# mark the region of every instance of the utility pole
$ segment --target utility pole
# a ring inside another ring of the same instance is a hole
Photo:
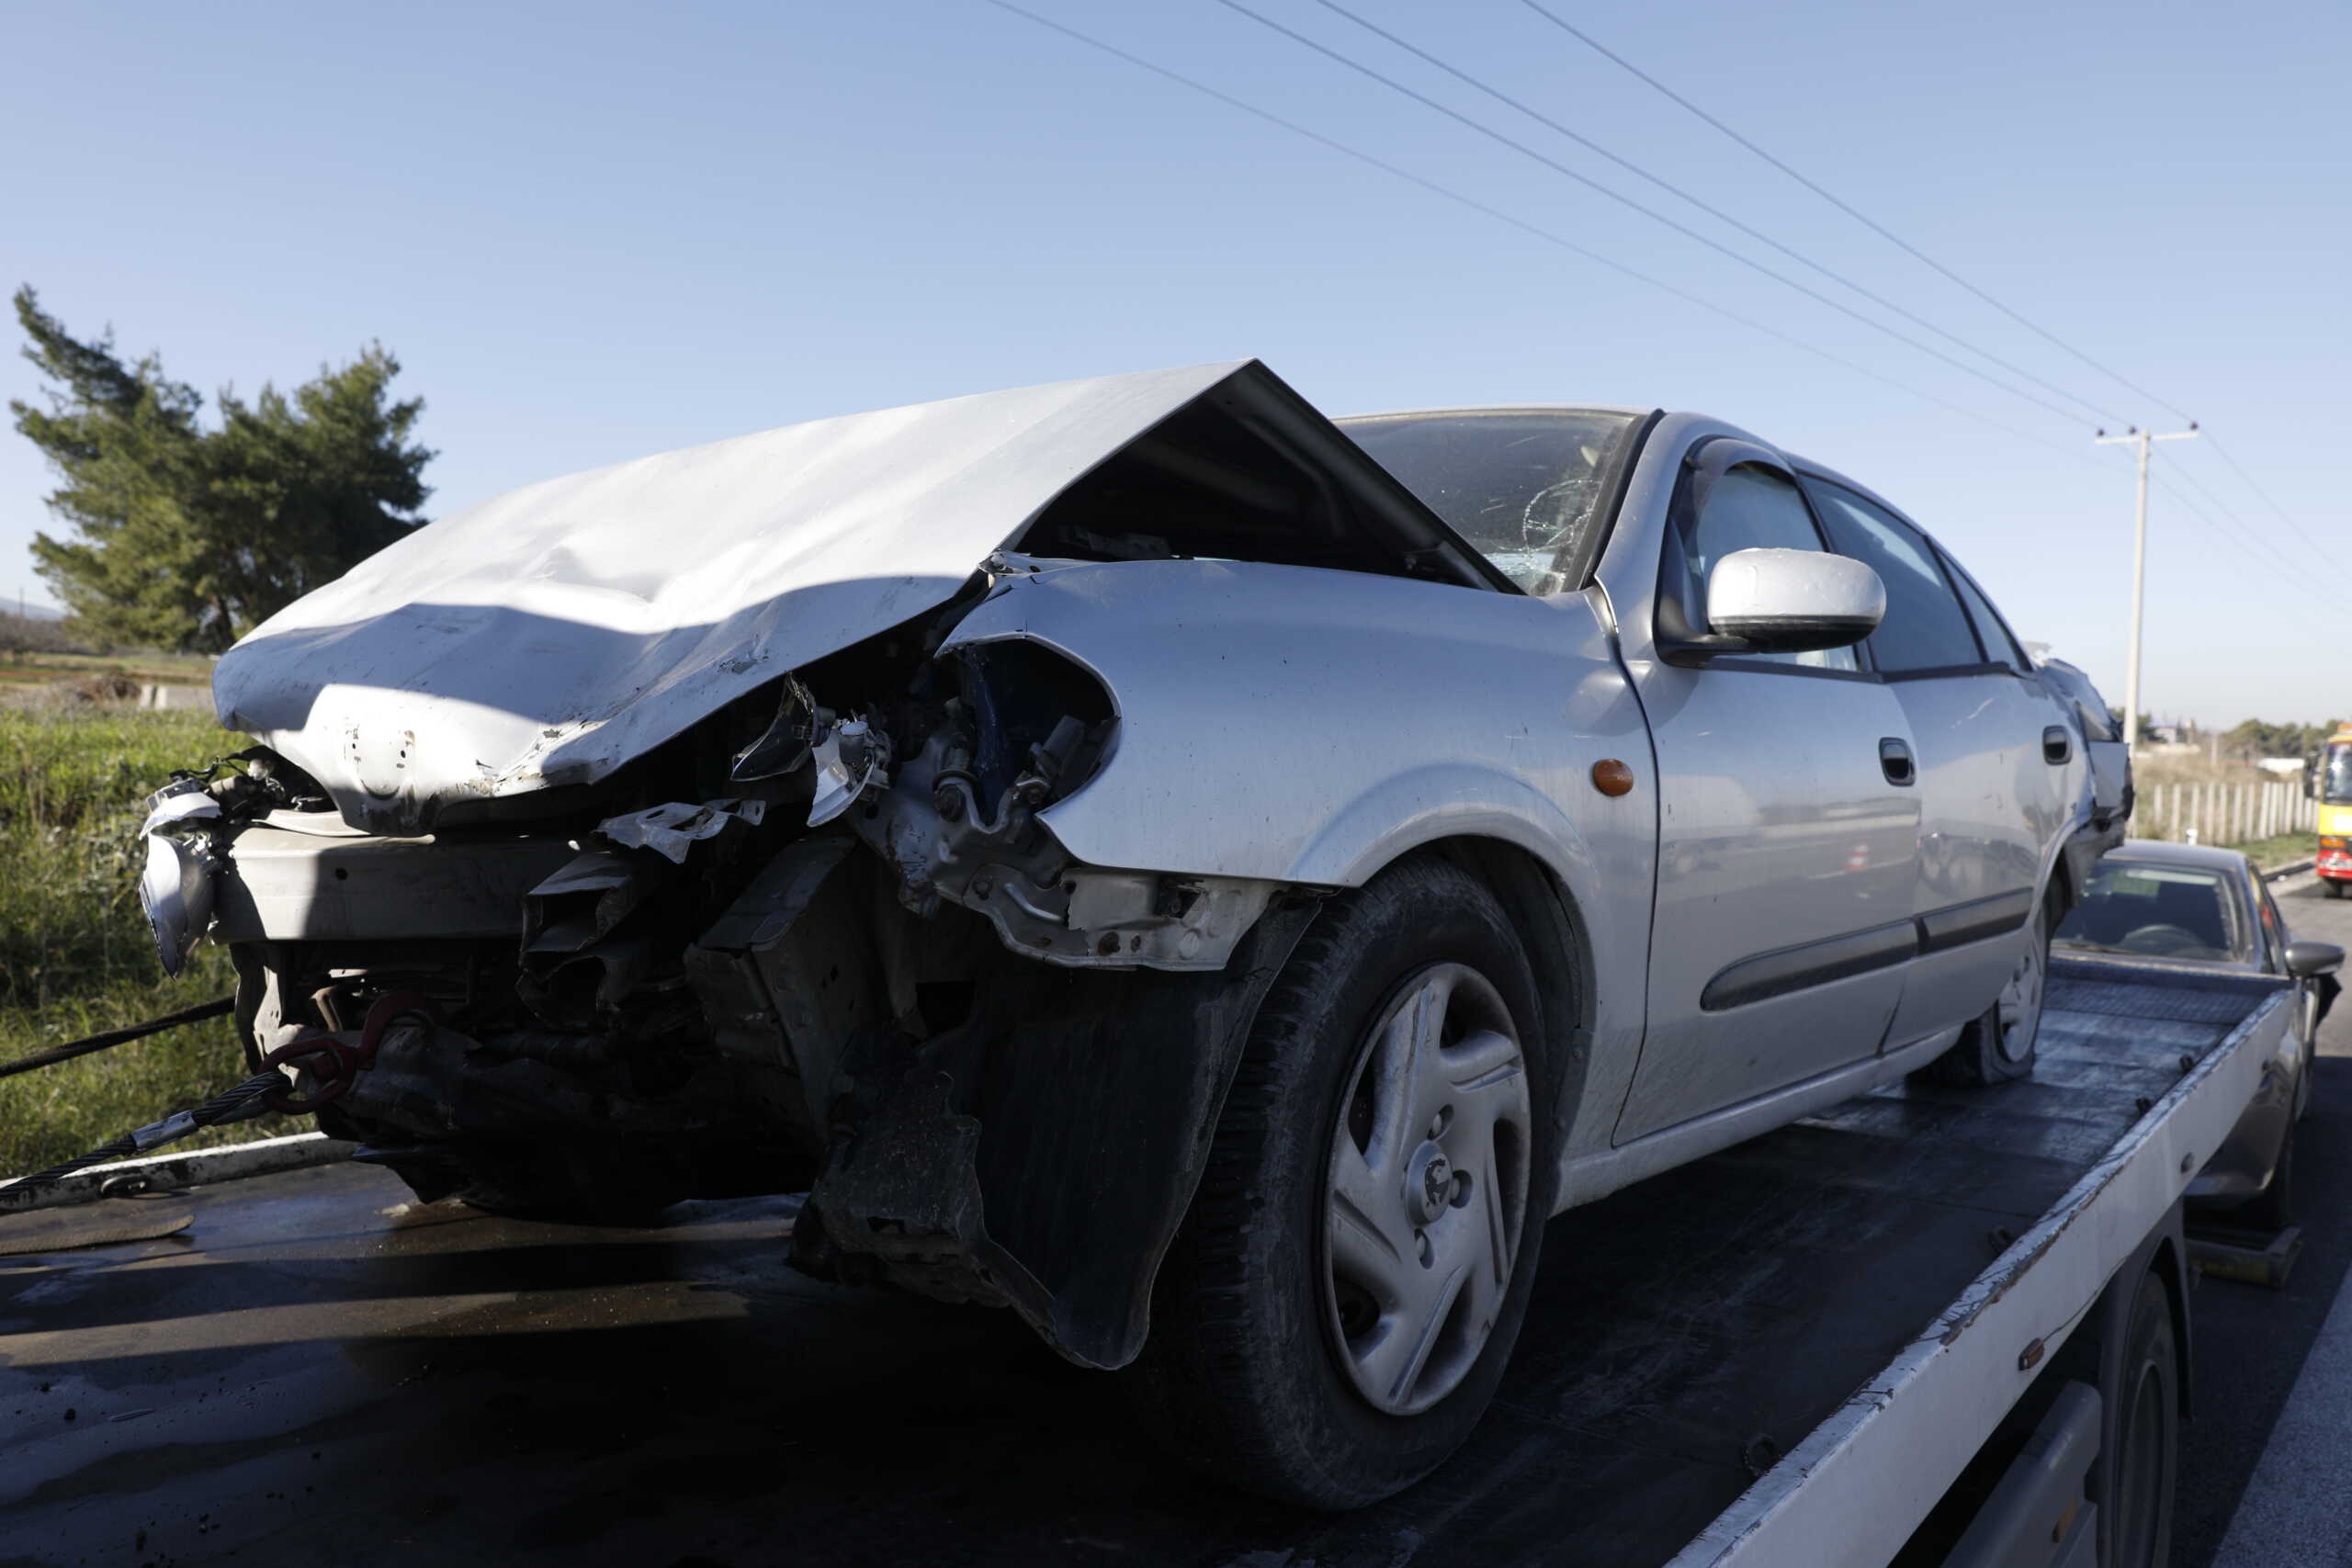
[[[2185,431],[2155,434],[2131,426],[2123,436],[2108,436],[2102,429],[2095,432],[2096,445],[2135,445],[2139,450],[2132,610],[2124,720],[2124,738],[2128,752],[2136,750],[2140,696],[2149,456],[2152,442],[2192,438],[2198,434],[2198,424],[2193,420]]]

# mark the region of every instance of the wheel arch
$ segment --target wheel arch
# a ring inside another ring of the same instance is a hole
[[[1499,837],[1464,832],[1425,840],[1396,856],[1363,879],[1411,857],[1430,856],[1449,861],[1478,879],[1501,903],[1525,949],[1536,980],[1546,1048],[1555,1062],[1549,1089],[1555,1122],[1549,1176],[1555,1182],[1590,1065],[1596,1012],[1595,959],[1588,922],[1569,885],[1557,870],[1521,843]],[[1544,1195],[1547,1211],[1555,1195]]]
[[[2164,1218],[2110,1278],[2059,1354],[2055,1363],[2103,1390],[2111,1390],[2116,1381],[2113,1366],[2128,1336],[2132,1307],[2142,1280],[2154,1275],[2165,1290],[2173,1333],[2181,1417],[2191,1416],[2193,1363],[2184,1208],[2177,1201]]]
[[[2177,1220],[2159,1233],[2160,1238],[2147,1266],[2165,1287],[2174,1331],[2179,1396],[2179,1413],[2183,1419],[2193,1417],[2193,1357],[2191,1353],[2188,1267]]]

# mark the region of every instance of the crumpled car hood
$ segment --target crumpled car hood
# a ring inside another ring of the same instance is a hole
[[[760,683],[947,601],[989,553],[1098,461],[1241,367],[1227,364],[1005,391],[799,424],[532,485],[424,527],[268,619],[220,659],[213,686],[220,723],[254,734],[317,778],[353,824],[392,832],[422,827],[447,800],[593,782]]]
[[[529,486],[420,529],[266,621],[220,659],[213,686],[220,723],[254,734],[318,780],[351,824],[384,833],[424,829],[451,804],[594,782],[759,685],[942,604],[1073,483],[1179,414],[1259,419],[1350,503],[1342,525],[1450,559],[1458,581],[1492,569],[1332,426],[1255,360],[1006,390],[796,425]]]

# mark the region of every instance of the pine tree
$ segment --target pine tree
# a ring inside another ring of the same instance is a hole
[[[17,430],[40,447],[62,483],[47,500],[69,536],[36,536],[36,565],[90,637],[107,643],[218,651],[292,600],[331,580],[425,520],[417,513],[431,493],[420,477],[433,452],[409,441],[423,400],[390,400],[400,363],[379,344],[285,395],[267,383],[250,402],[222,391],[217,428],[200,424],[201,396],[167,377],[154,354],[126,365],[108,333],[91,342],[74,339],[27,286],[14,296],[17,317],[29,341],[24,354],[48,382],[45,409],[11,401]]]

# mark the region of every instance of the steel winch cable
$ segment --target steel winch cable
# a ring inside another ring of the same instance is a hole
[[[356,1074],[371,1066],[385,1032],[398,1021],[410,1021],[437,1027],[441,1012],[431,998],[416,992],[395,992],[379,998],[371,1006],[356,1043],[331,1033],[304,1030],[262,1056],[259,1073],[210,1099],[126,1134],[63,1164],[0,1184],[0,1194],[59,1180],[93,1165],[145,1153],[199,1130],[272,1113],[305,1114],[342,1096]],[[222,998],[163,1018],[53,1049],[38,1061],[28,1057],[8,1066],[18,1070],[117,1044],[182,1023],[229,1011],[232,998]],[[303,1077],[289,1081],[288,1069],[310,1078],[308,1093],[297,1092]]]
[[[0,1185],[0,1193],[56,1181],[91,1166],[147,1152],[207,1127],[254,1118],[276,1110],[267,1098],[288,1087],[285,1076],[273,1067],[192,1108],[184,1110],[114,1139],[73,1160]]]
[[[109,1031],[52,1047],[0,1065],[0,1079],[145,1038],[170,1029],[230,1014],[233,1010],[234,997],[221,997],[197,1006],[120,1029]]]

